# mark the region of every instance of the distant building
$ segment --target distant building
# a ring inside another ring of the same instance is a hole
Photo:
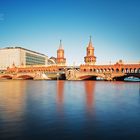
[[[87,53],[85,57],[84,58],[85,63],[90,65],[94,65],[96,61],[96,57],[94,55],[94,48],[92,44],[91,37],[90,38],[89,44],[87,48]]]
[[[0,50],[0,69],[6,69],[8,67],[12,67],[13,65],[16,66],[23,66],[40,65],[47,65],[48,63],[48,57],[45,55],[34,51],[19,47],[9,47],[1,49]]]
[[[48,61],[48,65],[56,65],[57,61],[56,63],[56,57],[53,57],[53,56],[49,58]]]

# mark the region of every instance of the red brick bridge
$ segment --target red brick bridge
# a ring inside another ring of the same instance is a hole
[[[140,64],[127,64],[117,63],[113,65],[87,65],[89,64],[80,65],[80,67],[75,67],[59,66],[55,65],[51,66],[38,66],[22,67],[18,67],[8,68],[4,73],[0,74],[0,79],[57,79],[57,77],[60,78],[60,76],[65,75],[64,77],[68,80],[95,80],[98,78],[100,78],[104,80],[124,80],[124,78],[129,77],[136,77],[140,79]],[[47,77],[48,75],[52,75],[49,78]]]
[[[136,77],[140,79],[140,64],[123,64],[117,63],[113,65],[87,65],[89,64],[80,65],[80,69],[79,70],[73,69],[71,69],[66,72],[66,76],[68,80],[88,80],[93,79],[91,80],[96,80],[97,77],[106,80],[124,80],[124,78],[129,77]]]

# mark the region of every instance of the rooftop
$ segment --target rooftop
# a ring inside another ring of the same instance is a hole
[[[24,48],[20,47],[15,46],[17,47],[7,47],[2,49],[21,49],[26,51],[30,51],[30,52],[34,53],[45,56],[47,55],[34,51]],[[2,50],[1,48],[0,50]]]

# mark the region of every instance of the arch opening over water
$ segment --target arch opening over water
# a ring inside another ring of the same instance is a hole
[[[29,80],[32,79],[30,80],[34,79],[32,76],[28,75],[23,75],[16,78],[19,79]]]
[[[96,80],[96,76],[87,75],[85,76],[81,76],[80,79],[83,80]]]
[[[124,81],[131,81],[140,82],[140,78],[135,76],[128,76],[130,77],[126,77],[125,76]]]
[[[12,76],[8,75],[4,75],[0,77],[0,79],[12,79]]]

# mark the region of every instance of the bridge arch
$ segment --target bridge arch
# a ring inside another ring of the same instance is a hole
[[[89,75],[86,75],[78,77],[82,80],[96,80],[96,77],[98,76]]]
[[[100,68],[98,69],[99,73],[101,73],[101,69]]]
[[[102,68],[100,69],[101,73],[103,73],[103,69]]]
[[[130,69],[130,73],[133,73],[133,69],[131,67]]]
[[[90,69],[90,72],[92,72],[92,69]]]
[[[139,73],[140,73],[140,68],[136,71]]]
[[[137,69],[135,67],[134,69],[134,73],[137,73]]]
[[[86,72],[86,69],[84,69],[84,72]]]
[[[107,71],[110,72],[112,70],[109,68],[107,68]]]
[[[99,69],[96,69],[96,72],[99,73]]]
[[[14,78],[10,75],[2,75],[0,78],[1,79],[11,79]]]
[[[128,68],[128,73],[130,73],[130,68]]]
[[[140,82],[140,78],[136,76],[127,76],[129,77],[124,77],[124,79],[122,80],[127,81],[131,81]]]
[[[93,72],[96,72],[96,69],[93,69]]]
[[[21,75],[16,78],[18,79],[26,79],[26,80],[30,79],[34,79],[34,77],[30,75]]]
[[[116,68],[116,72],[119,72],[119,70],[120,69]]]
[[[125,73],[125,69],[123,67],[121,70],[122,73]]]
[[[111,68],[111,72],[114,72],[114,68]]]
[[[105,73],[107,71],[105,67],[103,70]]]
[[[112,78],[115,79],[117,81],[124,81],[125,78],[133,77],[134,78],[138,78],[140,81],[140,74],[138,73],[128,73],[125,75],[117,77],[119,76],[115,77]]]
[[[124,72],[127,73],[127,68],[126,69],[125,67]]]

